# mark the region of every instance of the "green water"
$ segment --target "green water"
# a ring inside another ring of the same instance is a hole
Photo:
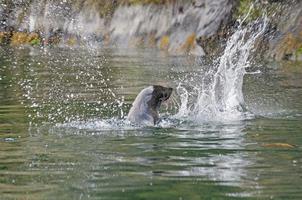
[[[260,67],[261,74],[246,74],[244,82],[244,96],[248,107],[255,115],[254,119],[228,122],[204,122],[198,123],[182,122],[166,127],[131,128],[118,125],[121,117],[126,115],[135,96],[143,88],[151,84],[165,84],[175,87],[179,78],[187,73],[199,70],[203,66],[197,59],[190,57],[170,57],[154,50],[98,49],[94,50],[54,48],[44,49],[31,49],[27,48],[13,49],[1,48],[0,54],[0,199],[173,199],[302,199],[302,67],[294,63],[272,64]],[[168,110],[172,113],[176,110],[173,103]]]

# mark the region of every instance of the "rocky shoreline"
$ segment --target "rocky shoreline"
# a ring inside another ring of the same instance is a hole
[[[12,3],[0,3],[0,44],[13,46],[24,45],[42,46],[49,45],[64,45],[71,46],[84,44],[88,42],[92,42],[105,46],[142,47],[150,47],[159,49],[173,55],[214,55],[218,53],[224,48],[225,42],[240,23],[247,24],[266,15],[270,21],[270,28],[262,39],[257,44],[258,52],[264,52],[265,58],[275,60],[285,60],[302,61],[302,2],[297,0],[284,1],[272,0],[253,1],[249,0],[219,0],[179,1],[175,0],[149,1],[111,1],[103,4],[93,0],[37,1],[33,0],[26,3],[21,0]],[[244,22],[239,21],[247,16]]]

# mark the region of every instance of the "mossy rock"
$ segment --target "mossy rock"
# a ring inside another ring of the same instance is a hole
[[[196,34],[194,33],[190,34],[186,39],[186,40],[180,48],[179,50],[182,52],[186,52],[187,53],[191,50],[195,48],[196,44]]]
[[[147,44],[148,46],[153,48],[156,47],[156,37],[154,33],[152,33],[148,35]]]
[[[136,36],[138,37],[132,37],[129,41],[129,46],[132,47],[143,47],[144,45],[144,37],[140,36]]]
[[[28,43],[28,34],[23,32],[14,32],[12,37],[11,40],[11,45],[15,45],[14,46],[25,44]]]
[[[168,50],[169,46],[170,40],[169,36],[165,35],[166,36],[163,36],[160,40],[159,48],[162,50]]]
[[[219,35],[215,34],[217,35],[207,36],[202,36],[196,39],[198,40],[196,41],[199,46],[201,46],[204,51],[206,55],[211,56],[217,55],[221,53],[222,50],[223,52],[222,43],[222,38],[219,38]]]
[[[41,41],[38,37],[37,39],[34,39],[30,41],[30,44],[34,46],[36,46],[41,45]]]
[[[0,44],[2,44],[5,37],[5,32],[0,32]]]
[[[264,15],[265,15],[273,18],[270,20],[274,21],[274,17],[272,17],[281,12],[282,12],[282,5],[284,5],[280,2],[269,1],[271,2],[264,1],[246,0],[239,0],[234,13],[233,18],[234,19],[241,19],[245,18],[245,23],[248,23],[260,18]]]
[[[41,45],[41,39],[39,35],[40,34],[34,33],[30,33],[27,38],[27,42],[32,45]]]
[[[66,44],[70,46],[73,46],[77,44],[77,38],[75,37],[70,37],[66,40]]]
[[[240,0],[239,3],[239,4],[236,10],[234,18],[237,19],[243,18],[242,19],[247,15],[246,22],[250,22],[255,20],[260,17],[262,12],[260,8],[259,7],[255,5],[255,1],[251,0]],[[249,15],[246,14],[250,13],[249,14]]]
[[[40,45],[41,44],[41,40],[40,36],[36,33],[17,32],[14,32],[10,40],[11,40],[10,43],[11,45],[16,46],[26,44],[36,45]]]
[[[296,36],[291,33],[287,33],[276,47],[275,54],[275,59],[280,60],[285,60],[292,59],[297,60],[302,54],[302,37]]]
[[[294,54],[294,60],[297,61],[302,61],[302,43],[301,45],[296,51]]]
[[[105,35],[104,33],[103,39],[103,43],[105,46],[109,46],[110,44],[110,35],[111,34],[107,33]]]
[[[6,45],[10,44],[12,36],[13,36],[13,32],[0,32],[0,44],[5,45]]]
[[[166,0],[128,0],[128,3],[131,4],[164,4],[170,1]]]

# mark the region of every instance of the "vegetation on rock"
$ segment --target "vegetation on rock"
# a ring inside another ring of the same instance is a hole
[[[270,29],[266,35],[266,41],[258,44],[267,47],[263,48],[271,52],[269,54],[272,58],[279,60],[286,59],[301,60],[302,48],[302,35],[301,18],[300,14],[302,5],[301,1],[295,0],[282,1],[270,0],[261,0],[257,1],[253,0],[238,0],[228,2],[232,3],[236,2],[230,15],[230,18],[225,20],[226,22],[221,23],[219,28],[215,34],[206,35],[200,35],[192,30],[188,30],[176,50],[185,53],[187,53],[197,45],[201,46],[207,54],[216,54],[224,47],[224,43],[232,32],[236,26],[236,20],[245,18],[244,24],[247,24],[266,15],[270,20]],[[18,1],[4,0],[1,5],[2,11],[0,17],[2,28],[0,34],[0,43],[4,44],[19,45],[24,44],[35,45],[56,44],[61,42],[63,35],[54,30],[51,36],[47,36],[47,34],[43,33],[30,32],[29,30],[14,31],[10,30],[7,22],[9,17],[14,18],[14,30],[18,29],[29,15],[31,3],[36,2],[40,3],[39,5],[44,6],[50,2],[57,6],[64,8],[62,11],[67,12],[65,8],[71,9],[74,13],[87,10],[89,14],[91,10],[97,13],[105,22],[105,24],[110,24],[114,13],[119,6],[130,6],[152,4],[159,6],[162,5],[175,4],[184,13],[184,7],[178,5],[185,5],[192,6],[195,1],[191,0],[187,1],[183,0],[113,0],[109,1],[97,0],[44,0],[39,2],[35,0],[23,1]],[[157,46],[159,49],[167,51],[173,42],[173,40],[169,32],[164,33],[156,36],[153,31],[143,35],[135,35],[130,40],[130,45],[135,46],[142,46],[147,45],[153,47]],[[68,33],[68,37],[65,36],[65,43],[69,45],[76,45],[79,41],[79,37],[75,34],[73,35]],[[102,38],[103,44],[110,44],[110,31],[106,31],[102,36],[96,36]],[[20,8],[18,14],[12,15],[11,12],[16,7]],[[203,6],[207,7],[207,2]],[[175,15],[175,18],[179,16]]]

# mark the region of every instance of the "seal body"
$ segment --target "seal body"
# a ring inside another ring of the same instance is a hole
[[[172,88],[169,88],[157,85],[153,85],[148,87],[144,89],[139,93],[134,101],[130,110],[127,117],[129,121],[136,124],[143,125],[155,125],[159,118],[159,116],[158,112],[162,102],[166,101],[170,96],[173,90]]]

